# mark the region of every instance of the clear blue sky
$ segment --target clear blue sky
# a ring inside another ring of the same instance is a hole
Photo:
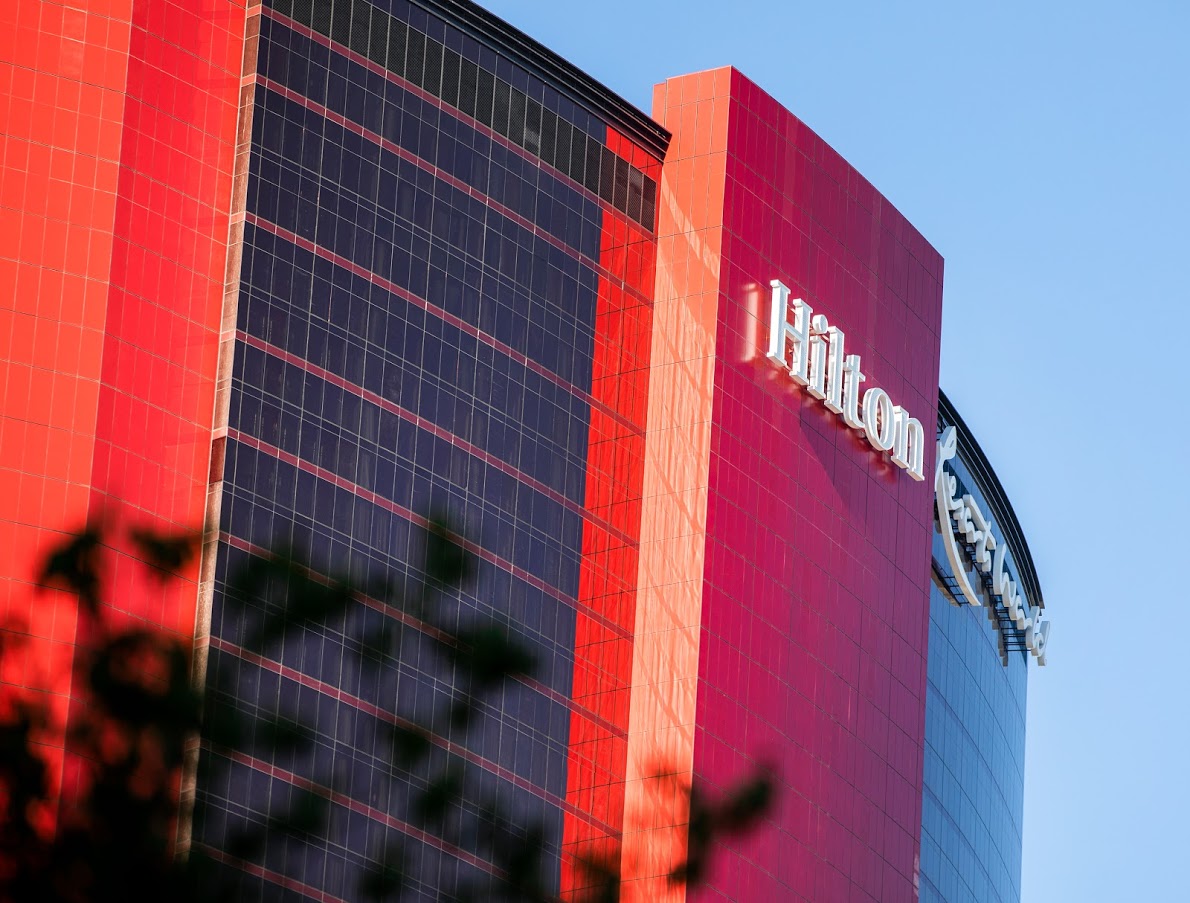
[[[942,382],[997,469],[1030,541],[1054,625],[1047,668],[1032,672],[1029,693],[1023,903],[1190,900],[1190,878],[1184,866],[1190,844],[1190,654],[1185,627],[1188,502],[1190,289],[1190,4],[1183,2],[920,2],[600,0],[596,3],[480,0],[647,111],[653,83],[670,76],[731,63],[756,81],[831,143],[913,222],[946,258]]]

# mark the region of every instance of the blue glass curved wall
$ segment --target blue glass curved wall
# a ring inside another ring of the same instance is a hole
[[[956,605],[945,585],[950,569],[937,531],[934,540],[935,584],[931,589],[923,795],[920,903],[1018,903],[1020,897],[1026,697],[1028,653],[1014,651],[1002,654],[1000,638],[986,606]],[[950,462],[965,490],[974,494],[984,512],[992,510],[960,458]]]

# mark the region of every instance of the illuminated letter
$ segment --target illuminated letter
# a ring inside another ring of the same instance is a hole
[[[1012,583],[1005,568],[1005,560],[1008,549],[1007,544],[996,549],[992,579],[993,580],[992,591],[1007,603],[1009,596],[1009,588]]]
[[[1031,626],[1031,622],[1027,617],[1019,585],[1014,581],[1009,581],[1010,596],[1004,600],[1017,628],[1023,630]]]
[[[867,390],[863,400],[863,414],[864,428],[869,442],[880,451],[887,452],[893,447],[895,428],[893,417],[893,405],[886,391],[877,387]]]
[[[917,481],[924,481],[924,444],[925,438],[923,426],[918,420],[912,417],[901,406],[895,406],[893,410],[896,427],[893,449],[893,461],[900,467],[906,469],[910,476]]]
[[[811,320],[811,331],[808,393],[816,398],[822,399],[826,397],[826,366],[827,362],[826,343],[822,336],[832,330],[825,316],[816,314]]]
[[[1000,597],[1010,617],[1018,629],[1023,629],[1027,628],[1026,615],[1022,606],[1022,601],[1017,583],[1010,578],[1005,567],[1005,561],[1008,548],[1006,544],[996,549],[995,560],[992,577],[993,583],[993,592]]]
[[[970,584],[965,566],[961,561],[954,535],[951,511],[965,507],[961,499],[954,499],[957,481],[943,469],[945,462],[953,458],[957,451],[957,438],[954,426],[946,428],[939,440],[937,446],[935,480],[936,508],[939,526],[946,554],[961,595],[972,605],[982,606],[980,598]]]
[[[975,562],[980,571],[986,574],[990,572],[993,561],[990,553],[997,549],[997,542],[992,532],[994,524],[986,518],[972,499],[975,523],[978,529],[977,538],[974,543],[975,549]]]
[[[830,344],[827,371],[827,391],[825,401],[825,406],[834,413],[841,413],[843,409],[843,391],[844,353],[845,335],[842,330],[835,327],[830,327]]]
[[[1039,665],[1045,665],[1049,626],[1040,607],[1030,607],[1020,584],[1010,576],[1007,563],[1010,553],[1008,546],[997,541],[993,534],[994,525],[983,513],[971,494],[956,498],[957,480],[943,465],[957,455],[956,429],[952,426],[945,429],[938,441],[935,474],[936,509],[942,542],[959,592],[953,598],[958,604],[960,595],[973,605],[982,605],[981,597],[971,585],[968,576],[967,564],[960,552],[958,539],[974,547],[974,563],[977,570],[991,575],[991,594],[999,598],[1012,625],[1001,627],[997,618],[997,629],[1023,631],[1026,647],[1037,659]]]
[[[989,571],[992,563],[988,553],[990,549],[995,549],[996,545],[991,533],[992,524],[986,518],[972,495],[966,494],[963,498],[969,513],[969,520],[966,528],[965,539],[966,543],[975,547],[975,562],[979,569],[985,573]]]
[[[1041,611],[1038,611],[1033,619],[1033,623],[1026,633],[1026,645],[1037,659],[1039,666],[1046,666],[1046,647],[1048,643],[1051,622],[1047,620],[1043,621]]]
[[[787,362],[785,345],[788,339],[793,345],[792,363],[788,363],[789,376],[798,384],[807,385],[807,358],[812,308],[799,298],[794,300],[794,323],[789,323],[787,317],[789,289],[778,280],[772,280],[771,285],[773,290],[770,323],[769,348],[766,357],[785,368]]]
[[[844,421],[849,427],[859,430],[864,429],[864,425],[859,413],[859,387],[866,377],[860,370],[860,355],[850,355],[845,358],[843,366],[844,376],[843,410],[842,412]]]

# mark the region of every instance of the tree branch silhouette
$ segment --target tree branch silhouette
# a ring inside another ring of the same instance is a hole
[[[331,775],[300,777],[287,799],[271,801],[267,821],[237,827],[220,850],[175,848],[183,758],[188,744],[202,744],[202,781],[211,781],[241,758],[298,763],[310,759],[318,734],[305,712],[255,711],[250,717],[233,705],[238,689],[232,676],[212,671],[204,689],[192,686],[189,645],[167,633],[143,626],[113,630],[108,623],[103,572],[108,527],[98,526],[70,537],[48,555],[39,571],[41,585],[74,595],[87,640],[76,653],[72,712],[64,745],[80,767],[79,787],[60,792],[50,787],[44,742],[50,719],[45,699],[8,685],[0,702],[0,898],[17,901],[178,900],[235,899],[235,886],[216,857],[257,864],[268,859],[270,846],[290,837],[316,839],[326,834],[334,796],[346,792]],[[416,792],[384,796],[404,803],[393,815],[412,830],[380,851],[356,890],[371,899],[399,899],[415,879],[409,842],[423,836],[493,864],[493,873],[479,883],[435,888],[440,899],[558,903],[548,872],[546,825],[520,824],[499,795],[479,790],[469,778],[475,768],[454,740],[466,737],[487,702],[510,681],[532,677],[538,668],[532,652],[503,626],[482,617],[452,631],[439,619],[442,595],[458,589],[474,571],[467,548],[444,522],[432,519],[424,533],[424,558],[416,580],[396,581],[389,574],[360,586],[345,577],[317,574],[293,548],[249,557],[227,583],[222,605],[243,623],[242,648],[264,660],[297,630],[344,629],[345,647],[366,676],[399,662],[401,631],[415,629],[426,633],[450,693],[422,724],[392,713],[382,721],[377,747],[387,751],[390,779],[412,785]],[[689,787],[689,824],[685,858],[673,864],[668,881],[693,886],[705,880],[716,843],[754,828],[771,808],[775,784],[771,772],[762,768],[713,802],[699,787]],[[197,538],[135,530],[125,534],[160,586],[181,571],[198,551]],[[579,903],[611,903],[620,899],[619,859],[593,849],[578,856],[587,881]],[[24,641],[17,624],[0,631],[0,662]],[[362,601],[385,616],[361,619],[348,616]]]

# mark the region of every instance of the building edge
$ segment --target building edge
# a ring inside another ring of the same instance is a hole
[[[938,409],[940,421],[957,427],[958,451],[980,481],[980,485],[992,504],[1001,530],[1005,533],[1013,552],[1013,558],[1020,572],[1018,577],[1024,585],[1028,599],[1043,610],[1045,604],[1034,560],[1023,530],[1005,490],[992,465],[968,426],[944,391],[940,387]]]
[[[571,101],[597,115],[623,131],[629,138],[659,159],[664,157],[671,138],[670,132],[634,105],[556,53],[499,17],[473,3],[462,0],[410,0],[413,4],[421,7],[455,26],[498,53],[509,57],[516,63],[566,95]]]

